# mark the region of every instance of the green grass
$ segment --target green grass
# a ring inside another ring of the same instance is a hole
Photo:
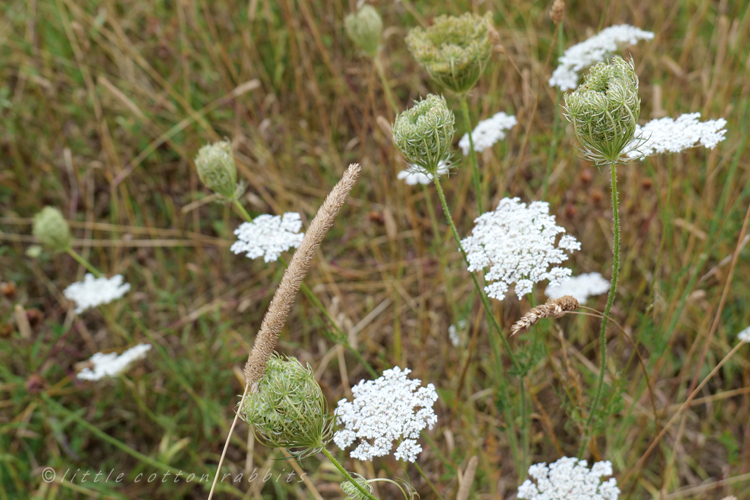
[[[480,458],[472,498],[498,498],[515,494],[520,475],[506,428],[520,432],[518,379],[510,376],[507,391],[515,421],[507,422],[489,328],[433,188],[417,190],[395,179],[404,163],[379,123],[394,116],[371,61],[357,52],[344,34],[343,18],[354,2],[308,0],[105,2],[62,0],[14,1],[0,5],[0,282],[14,284],[16,292],[0,299],[0,498],[206,498],[210,482],[160,481],[165,472],[213,476],[244,381],[240,371],[284,268],[229,253],[239,215],[227,206],[205,201],[210,194],[200,183],[191,160],[203,144],[227,137],[235,143],[240,176],[249,187],[243,203],[252,215],[300,211],[306,226],[349,162],[361,161],[365,172],[321,248],[307,283],[345,332],[379,309],[356,333],[357,351],[379,372],[393,365],[409,366],[417,377],[438,387],[439,424],[423,438],[419,464],[445,498],[456,498],[458,475],[473,454]],[[610,24],[629,23],[657,33],[656,39],[630,48],[641,80],[642,120],[701,110],[704,119],[727,118],[727,139],[714,150],[696,149],[620,167],[622,270],[612,316],[638,346],[653,386],[657,420],[642,370],[630,344],[613,325],[608,330],[609,365],[602,400],[608,403],[586,458],[611,460],[626,498],[724,498],[750,499],[748,416],[750,412],[750,363],[746,346],[719,370],[692,403],[678,444],[679,419],[642,467],[634,468],[664,424],[685,400],[703,351],[706,357],[696,377],[699,383],[735,345],[736,333],[750,324],[750,250],[744,246],[733,270],[730,264],[750,198],[750,11],[743,2],[613,2],[569,1],[561,36],[566,48]],[[485,207],[510,194],[529,202],[545,195],[560,223],[583,244],[569,262],[575,273],[597,271],[610,275],[611,216],[607,175],[579,158],[572,132],[562,119],[554,142],[557,93],[545,84],[554,66],[543,68],[555,34],[544,2],[494,2],[481,3],[479,13],[491,8],[503,46],[468,99],[473,123],[500,111],[517,115],[519,123],[494,150],[478,155]],[[575,455],[600,366],[597,318],[568,315],[508,340],[514,349],[533,361],[527,380],[531,464]],[[298,464],[248,439],[248,426],[241,422],[235,431],[222,473],[246,474],[242,483],[222,482],[220,498],[339,498],[341,476],[319,455],[302,461],[306,483],[283,479]],[[31,217],[46,204],[59,207],[71,223],[79,251],[107,274],[122,273],[133,288],[125,299],[75,317],[60,292],[85,272],[71,257],[44,252],[32,259]],[[277,349],[312,365],[332,408],[367,371],[351,353],[339,354],[334,332],[312,302],[300,295]],[[419,19],[469,10],[469,2],[442,2],[378,3],[386,29],[381,58],[395,97],[402,109],[417,97],[439,91],[407,53],[403,38]],[[146,359],[119,379],[84,384],[75,378],[76,365],[98,351],[120,351],[141,341],[155,346]],[[443,186],[460,235],[468,235],[477,212],[470,165],[464,160]],[[362,464],[330,447],[348,469],[369,477],[410,478],[423,499],[435,495],[415,469],[388,458]],[[504,331],[531,306],[512,295],[492,305]],[[122,483],[69,480],[75,470],[125,473]],[[41,313],[28,338],[22,336],[13,310],[18,306]],[[468,320],[464,346],[454,349],[448,338],[448,325]],[[67,475],[67,482],[42,482],[45,466]],[[435,235],[424,196],[431,197],[441,235]],[[522,150],[540,82],[542,91],[523,156]],[[394,498],[398,490],[377,482],[379,498]],[[739,480],[701,491],[698,485],[732,477]],[[258,469],[259,478],[248,483],[247,464]],[[459,101],[445,95],[460,120]],[[603,296],[586,304],[602,311]],[[269,468],[280,480],[261,481]],[[535,303],[543,302],[543,287],[536,287]],[[139,473],[160,479],[134,481]]]

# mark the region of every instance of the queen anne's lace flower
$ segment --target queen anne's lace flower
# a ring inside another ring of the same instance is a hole
[[[712,150],[717,144],[725,139],[725,127],[728,122],[724,119],[719,119],[700,122],[700,112],[694,113],[684,114],[676,119],[668,117],[653,120],[642,127],[637,125],[635,137],[643,137],[642,144],[628,154],[629,157],[642,159],[648,156],[661,153],[676,153],[700,145]]]
[[[246,253],[247,257],[253,259],[263,256],[266,263],[276,261],[283,252],[300,245],[305,233],[299,233],[302,224],[299,213],[288,212],[281,216],[274,216],[266,214],[256,217],[253,221],[243,223],[234,232],[238,239],[229,249],[237,254]]]
[[[94,381],[99,380],[104,377],[113,377],[118,375],[124,371],[135,361],[145,358],[146,354],[152,347],[150,344],[139,344],[125,351],[121,354],[111,353],[106,354],[99,352],[93,355],[89,361],[94,364],[92,368],[87,367],[78,373],[77,378],[83,380],[89,380]]]
[[[400,441],[394,455],[396,459],[414,462],[422,448],[416,441],[421,430],[427,427],[431,429],[437,421],[433,406],[438,396],[432,383],[421,388],[421,380],[407,378],[411,370],[395,368],[383,371],[383,376],[373,381],[362,381],[352,388],[353,401],[341,399],[335,412],[337,423],[343,427],[334,434],[333,440],[341,449],[345,449],[359,439],[359,444],[350,454],[353,459],[370,460],[374,457],[385,456],[391,452],[394,441]]]
[[[589,297],[606,293],[610,287],[610,283],[599,273],[594,272],[592,273],[586,273],[569,279],[556,286],[548,286],[545,292],[546,296],[557,299],[567,295],[575,297],[580,303],[584,303]]]
[[[497,142],[504,139],[507,131],[511,129],[517,124],[517,120],[515,116],[505,114],[504,112],[498,112],[490,118],[479,122],[472,132],[472,137],[475,152],[481,152],[485,149],[491,147]],[[459,142],[459,147],[461,147],[465,156],[470,154],[470,143],[468,133],[466,133]]]
[[[427,185],[433,182],[433,175],[417,165],[410,164],[408,169],[403,170],[397,174],[397,179],[405,181],[408,185],[415,185],[420,184]],[[440,176],[447,174],[450,169],[450,164],[445,161],[440,161],[437,170],[437,174]]]
[[[571,275],[571,270],[563,267],[549,267],[568,259],[564,251],[580,250],[580,244],[572,235],[563,235],[555,245],[557,235],[567,231],[563,228],[556,225],[554,216],[549,215],[549,204],[545,202],[532,202],[528,207],[517,198],[501,200],[496,210],[482,215],[475,220],[475,226],[470,236],[462,240],[462,245],[467,254],[469,265],[469,271],[474,272],[489,266],[489,270],[485,275],[485,280],[491,283],[484,288],[490,297],[502,300],[511,284],[515,284],[515,291],[519,298],[532,291],[533,284],[548,279],[551,285],[557,285]]]
[[[601,477],[613,475],[612,464],[608,461],[595,463],[590,470],[586,461],[574,458],[564,457],[549,466],[545,463],[533,465],[529,468],[529,476],[536,480],[536,484],[528,478],[519,488],[517,498],[528,500],[617,500],[620,491],[614,478],[602,483]]]
[[[83,281],[74,283],[70,285],[63,291],[63,295],[69,300],[76,302],[75,312],[79,314],[88,309],[111,302],[124,296],[130,289],[130,284],[123,283],[124,279],[122,275],[116,275],[111,278],[102,277],[96,278],[91,274],[86,274]]]
[[[578,73],[583,69],[597,62],[603,61],[622,46],[627,44],[634,45],[641,40],[649,40],[654,38],[654,34],[629,25],[615,25],[605,29],[596,35],[567,49],[559,59],[559,64],[549,81],[550,86],[557,87],[564,91],[576,88],[578,84]]]
[[[739,341],[744,342],[750,342],[750,326],[738,333],[737,338]]]

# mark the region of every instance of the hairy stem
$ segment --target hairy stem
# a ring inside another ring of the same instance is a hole
[[[335,458],[326,448],[321,448],[323,453],[331,462],[345,477],[348,481],[352,484],[363,494],[370,500],[379,500],[375,497],[358,483],[351,475]]]
[[[473,182],[475,187],[478,210],[478,215],[483,214],[482,205],[482,186],[474,146],[472,134],[473,128],[470,116],[466,94],[464,93],[460,95],[460,102],[464,120],[467,130],[470,146],[470,155],[473,171]]]
[[[432,481],[428,478],[416,461],[415,460],[414,464],[417,470],[423,478],[428,484],[436,496],[439,500],[443,500],[443,498],[437,490],[435,486]]]
[[[234,199],[233,202],[235,206],[242,216],[247,222],[251,222],[252,218],[246,210],[242,205],[238,199]]]
[[[610,166],[611,174],[611,189],[613,216],[613,270],[610,288],[600,328],[600,361],[601,365],[595,395],[583,431],[583,436],[578,453],[578,459],[582,458],[585,452],[590,435],[592,426],[602,393],[606,368],[607,355],[606,348],[606,330],[610,312],[614,301],[620,268],[620,233],[619,210],[619,198],[617,186],[617,178],[616,163],[612,162]]]
[[[101,277],[102,273],[96,268],[87,260],[82,256],[71,248],[69,248],[65,251],[80,264],[82,265],[97,278]]]

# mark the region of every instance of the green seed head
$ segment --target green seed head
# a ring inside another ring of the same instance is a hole
[[[492,15],[488,12],[483,17],[468,12],[459,17],[442,15],[436,18],[433,25],[425,29],[418,27],[411,30],[406,38],[407,47],[419,64],[424,67],[431,77],[441,85],[456,93],[464,93],[474,86],[484,70],[492,54],[492,44],[490,31]]]
[[[430,94],[424,100],[416,101],[413,107],[397,115],[393,128],[393,141],[409,163],[419,166],[428,173],[435,174],[441,161],[447,161],[450,156],[450,150],[455,131],[454,124],[455,119],[453,112],[449,109],[444,97]]]
[[[363,492],[354,486],[351,482],[347,480],[341,483],[341,488],[345,495],[345,500],[365,500],[367,497]],[[372,487],[365,478],[360,476],[358,477],[354,477],[354,479],[365,491],[372,492]]]
[[[257,436],[270,447],[280,447],[288,449],[297,457],[301,458],[317,453],[327,444],[331,436],[331,419],[328,414],[327,403],[310,367],[305,368],[294,358],[283,358],[275,355],[268,359],[265,373],[258,383],[257,392],[248,395],[243,406],[240,410],[240,417],[254,428]]]
[[[195,162],[200,180],[207,187],[227,201],[235,200],[238,190],[236,166],[232,152],[230,143],[226,141],[222,141],[209,145],[203,146],[199,151],[195,159]]]
[[[39,239],[42,244],[55,251],[65,251],[71,247],[71,241],[69,227],[67,222],[60,211],[56,208],[47,206],[34,216],[32,233]]]
[[[567,120],[573,124],[575,132],[586,157],[597,164],[610,164],[622,161],[624,157],[633,147],[637,147],[639,140],[634,138],[640,111],[640,100],[638,96],[638,80],[632,60],[628,62],[616,55],[609,62],[596,64],[588,73],[583,84],[565,97],[564,114]]]
[[[350,39],[358,46],[368,54],[373,57],[377,56],[383,25],[382,20],[376,9],[369,5],[365,5],[355,14],[351,14],[347,15],[344,22],[346,31]]]

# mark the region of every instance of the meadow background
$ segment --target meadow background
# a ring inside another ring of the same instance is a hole
[[[445,498],[455,498],[459,474],[473,454],[480,458],[472,498],[513,498],[520,480],[503,431],[487,326],[463,262],[442,216],[436,235],[428,215],[426,195],[441,215],[435,192],[395,180],[406,164],[391,143],[389,124],[395,119],[371,62],[346,37],[342,20],[356,3],[329,0],[169,1],[5,0],[0,7],[0,492],[0,498],[206,498],[206,484],[132,481],[136,475],[180,470],[213,476],[244,380],[240,371],[284,267],[229,253],[240,218],[229,206],[214,203],[196,175],[193,159],[201,145],[226,138],[233,142],[240,175],[248,187],[243,202],[252,215],[300,211],[306,226],[349,162],[361,162],[363,175],[319,252],[306,282],[346,332],[350,343],[377,372],[399,364],[438,388],[438,426],[423,438],[419,463]],[[492,11],[502,46],[469,98],[474,122],[503,110],[519,120],[506,139],[480,155],[485,197],[494,207],[504,195],[549,202],[558,222],[583,243],[568,262],[576,273],[611,271],[611,238],[608,176],[580,157],[575,139],[560,114],[561,94],[546,84],[560,51],[610,25],[627,23],[656,33],[655,39],[630,48],[641,81],[642,121],[700,110],[703,119],[727,118],[727,139],[714,150],[697,149],[619,167],[624,266],[612,316],[636,343],[654,387],[651,401],[632,344],[610,326],[607,411],[588,459],[611,459],[622,489],[624,498],[750,498],[750,347],[741,348],[693,401],[679,442],[675,425],[641,468],[633,469],[662,425],[679,408],[695,375],[701,381],[736,343],[736,333],[750,325],[750,249],[743,247],[735,266],[730,263],[750,199],[750,4],[745,1],[569,1],[557,39],[546,1],[373,2],[385,21],[381,59],[400,108],[437,89],[408,53],[403,40],[408,30],[440,14]],[[546,349],[531,371],[533,463],[576,454],[582,417],[569,402],[587,406],[598,371],[598,319],[571,315],[540,324]],[[306,470],[306,482],[223,483],[220,498],[341,498],[338,472],[315,456],[298,463],[248,440],[248,426],[240,422],[228,451],[225,472]],[[300,295],[277,349],[312,365],[332,407],[368,374],[309,300]],[[69,256],[34,251],[30,218],[45,205],[58,206],[70,221],[80,251],[108,274],[121,273],[133,287],[124,299],[76,317],[60,291],[85,273]],[[76,365],[98,351],[120,350],[142,341],[154,345],[146,360],[118,379],[87,383],[75,379]],[[476,213],[467,161],[444,183],[460,234],[467,236]],[[371,477],[410,477],[422,498],[437,498],[419,476],[391,458],[368,464],[346,459],[350,469]],[[65,470],[114,470],[127,472],[123,484],[59,481]],[[531,307],[511,294],[493,307],[505,330]],[[60,472],[52,484],[41,480],[45,466]],[[449,325],[460,325],[458,346],[449,340]],[[530,341],[521,335],[509,340],[514,346]],[[603,310],[602,295],[587,305]],[[536,287],[536,303],[544,301],[543,287]],[[465,127],[457,113],[458,141]],[[381,499],[395,494],[381,487]]]

